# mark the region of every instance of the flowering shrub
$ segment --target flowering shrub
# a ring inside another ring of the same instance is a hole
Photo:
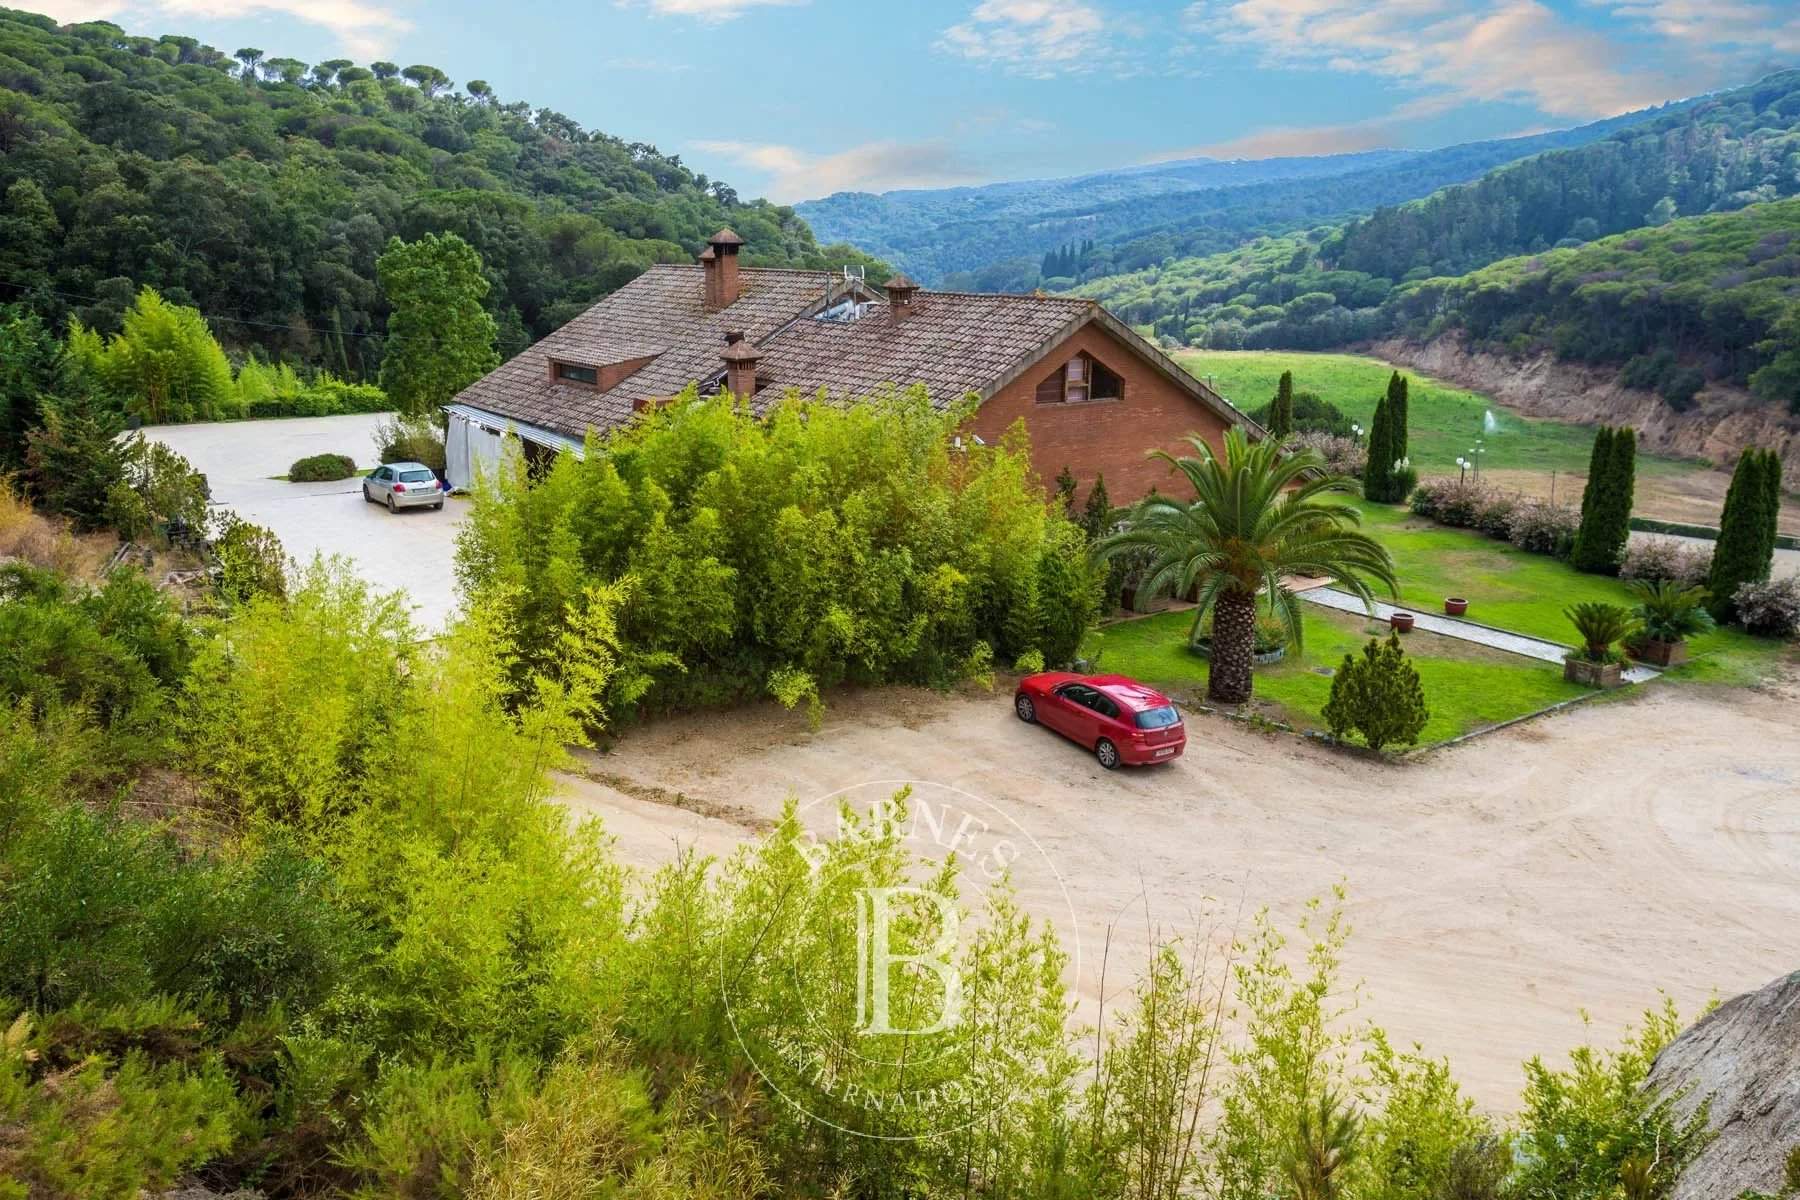
[[[1449,493],[1463,486],[1455,479],[1438,478],[1424,481],[1416,486],[1410,497],[1409,503],[1412,511],[1417,515],[1437,520]]]
[[[1442,523],[1461,528],[1472,528],[1476,526],[1477,517],[1490,501],[1492,494],[1488,489],[1475,485],[1454,486],[1445,493],[1440,503],[1435,519]]]
[[[1621,559],[1619,575],[1622,579],[1652,582],[1671,581],[1686,587],[1703,585],[1707,581],[1712,559],[1712,547],[1696,545],[1673,537],[1651,536],[1629,543]]]
[[[1334,473],[1356,476],[1360,476],[1366,468],[1367,453],[1363,445],[1354,438],[1339,436],[1321,431],[1303,431],[1293,436],[1293,445],[1303,449],[1310,449],[1320,454]]]
[[[1477,501],[1473,517],[1473,527],[1490,536],[1504,539],[1509,537],[1513,518],[1521,503],[1520,499],[1513,495],[1489,492]]]
[[[1766,636],[1790,638],[1800,632],[1800,577],[1789,577],[1783,579],[1741,584],[1733,596],[1734,609],[1741,624],[1750,632]]]
[[[1568,552],[1579,526],[1579,513],[1573,508],[1538,500],[1529,500],[1521,503],[1513,510],[1506,537],[1513,545],[1530,552],[1562,556]]]

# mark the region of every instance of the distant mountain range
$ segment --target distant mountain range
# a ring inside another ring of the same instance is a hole
[[[1020,290],[1046,283],[1046,267],[1076,266],[1076,279],[1133,270],[1171,257],[1224,251],[1258,236],[1290,232],[1428,194],[1446,185],[1474,179],[1496,166],[1550,150],[1582,146],[1680,105],[1672,105],[1565,130],[1426,151],[1386,150],[1327,156],[1228,161],[1200,158],[1132,166],[1070,178],[882,193],[843,192],[796,206],[821,241],[847,241],[935,285],[990,290]],[[1075,260],[1050,258],[1068,247]]]

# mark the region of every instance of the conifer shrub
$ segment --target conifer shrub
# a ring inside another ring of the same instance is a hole
[[[1590,462],[1590,475],[1584,490],[1581,522],[1569,559],[1576,569],[1591,573],[1616,574],[1627,543],[1634,492],[1636,439],[1631,427],[1601,428],[1597,434]]]
[[[1379,751],[1388,746],[1415,744],[1429,717],[1418,672],[1406,659],[1397,634],[1391,633],[1385,643],[1372,637],[1364,648],[1360,659],[1348,653],[1333,677],[1330,693],[1322,713],[1334,737],[1342,738],[1354,730],[1371,749]]]
[[[1720,520],[1720,535],[1716,543],[1707,582],[1714,616],[1723,621],[1734,617],[1736,599],[1742,586],[1767,580],[1771,572],[1780,505],[1780,458],[1773,453],[1751,448],[1742,451],[1729,485]]]

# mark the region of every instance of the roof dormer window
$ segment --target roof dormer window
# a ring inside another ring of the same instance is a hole
[[[598,384],[598,370],[594,367],[552,360],[552,376],[559,382],[566,382],[594,386]]]
[[[1117,400],[1123,396],[1123,380],[1088,353],[1082,352],[1069,359],[1037,385],[1035,392],[1036,403],[1078,403],[1094,400]]]

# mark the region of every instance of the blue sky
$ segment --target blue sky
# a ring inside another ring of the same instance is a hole
[[[898,4],[858,0],[375,0],[5,0],[65,20],[106,17],[137,33],[186,32],[229,52],[244,44],[311,62],[337,56],[435,64],[458,82],[485,78],[500,96],[557,108],[592,128],[651,143],[748,194],[791,202],[845,189],[878,190],[1060,175],[1190,154],[1249,157],[1440,145],[1568,125],[1735,83],[1800,60],[1800,4],[1778,0],[1509,0],[1481,5],[1460,0],[919,0]]]

